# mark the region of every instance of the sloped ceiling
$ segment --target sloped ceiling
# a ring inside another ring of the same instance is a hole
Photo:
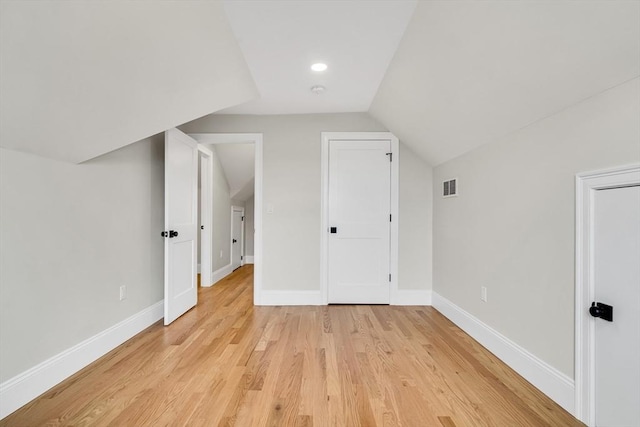
[[[371,114],[431,164],[437,165],[561,110],[582,100],[640,75],[640,1],[558,1],[420,1],[370,108]]]
[[[306,0],[302,1],[280,0],[250,1],[224,0],[224,6],[232,28],[261,94],[260,99],[222,111],[231,114],[289,114],[367,111],[399,43],[416,5],[416,0],[332,1]],[[316,62],[325,62],[329,68],[323,72],[312,72],[309,67]],[[323,85],[328,89],[321,95],[313,94],[309,89],[315,85]]]
[[[257,96],[255,85],[229,26],[220,1],[13,1],[1,0],[0,5],[0,146],[67,161],[82,162],[215,111],[251,100]]]
[[[255,143],[236,143],[234,144],[209,144],[208,147],[212,150],[216,152],[226,178],[229,185],[230,197],[244,201],[253,195],[255,168]]]

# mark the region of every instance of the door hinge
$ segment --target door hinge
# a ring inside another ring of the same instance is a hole
[[[243,256],[241,256],[241,260],[243,260]]]
[[[392,214],[390,214],[389,217],[390,222],[392,222]]]
[[[390,163],[391,161],[392,163],[392,159],[393,153],[390,152],[385,154],[388,156],[389,156]]]
[[[244,221],[245,217],[243,215],[241,218],[241,221]]]
[[[389,282],[391,282],[391,274],[389,274]]]

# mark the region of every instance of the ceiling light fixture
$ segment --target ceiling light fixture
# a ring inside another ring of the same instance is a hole
[[[323,94],[326,90],[326,87],[325,87],[321,85],[314,85],[316,86],[312,86],[310,90],[314,93],[314,94],[319,95]]]
[[[314,71],[319,72],[325,71],[328,67],[327,64],[323,63],[315,63],[311,65],[311,69]]]

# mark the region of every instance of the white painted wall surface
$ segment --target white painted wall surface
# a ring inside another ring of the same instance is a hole
[[[12,377],[149,307],[163,299],[163,240],[160,234],[163,227],[164,198],[163,185],[163,139],[161,135],[134,144],[79,165],[70,164],[0,148],[0,383]],[[122,284],[127,287],[126,299],[119,302],[119,288]]]
[[[255,204],[254,197],[252,197],[246,201],[245,206],[245,256],[254,256],[254,212]]]
[[[263,133],[264,137],[263,250],[264,275],[263,290],[320,290],[320,284],[320,153],[320,136],[323,131],[383,131],[387,130],[365,113],[344,113],[339,114],[286,115],[274,116],[209,115],[180,127],[187,133]],[[413,228],[418,217],[428,219],[430,215],[428,204],[430,186],[428,166],[424,162],[408,160],[407,174],[401,173],[400,183],[401,194],[405,194],[406,200],[400,200],[400,233],[404,236],[400,245],[400,258],[406,255],[415,256],[418,247],[420,256],[428,256],[430,236],[424,228],[405,233],[403,227]],[[399,287],[413,289],[420,286],[427,290],[430,283],[427,275],[424,281],[416,280],[425,270],[424,266],[405,262],[399,273]],[[403,223],[404,210],[411,206],[417,210],[407,215],[409,222]],[[415,197],[419,198],[422,193],[425,199],[420,202],[410,200]],[[426,182],[414,181],[415,176],[426,178]],[[273,213],[266,213],[269,205],[273,205]]]
[[[552,366],[572,378],[574,373],[574,285],[575,173],[640,162],[640,79],[636,78],[462,156],[434,168],[434,291],[443,296]],[[441,181],[458,177],[459,197],[441,198]],[[480,300],[480,286],[488,288],[488,303]]]
[[[398,262],[399,276],[399,289],[432,289],[433,261],[432,249],[433,223],[433,169],[406,145],[400,143],[399,200],[400,221],[399,226],[399,242],[400,254]]]
[[[212,200],[213,206],[212,212],[213,216],[212,229],[213,258],[212,265],[213,271],[216,271],[230,263],[230,246],[231,218],[230,214],[231,202],[228,183],[214,147],[210,147],[213,153],[213,184],[212,188],[213,194]]]

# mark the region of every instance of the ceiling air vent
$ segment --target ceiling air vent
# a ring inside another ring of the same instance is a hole
[[[445,181],[443,181],[443,197],[450,197],[457,196],[458,191],[457,182],[457,178],[456,178]]]

